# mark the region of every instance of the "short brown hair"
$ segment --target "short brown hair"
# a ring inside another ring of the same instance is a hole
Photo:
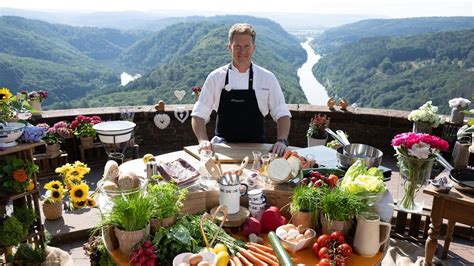
[[[255,43],[256,37],[256,33],[252,26],[253,25],[251,25],[247,23],[236,23],[230,28],[228,36],[229,36],[229,43],[231,43],[233,38],[235,35],[236,34],[247,34],[251,36],[254,43]]]

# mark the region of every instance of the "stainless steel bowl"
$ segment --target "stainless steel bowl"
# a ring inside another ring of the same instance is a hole
[[[377,161],[377,158],[380,158],[380,162],[383,156],[383,152],[376,148],[372,146],[364,144],[354,143],[352,143],[343,147],[344,154],[345,154],[352,157],[363,158],[372,158]]]
[[[377,149],[380,153],[379,155],[375,157],[361,156],[357,157],[355,156],[351,156],[347,154],[344,154],[344,148],[349,146],[344,146],[346,147],[341,147],[337,149],[336,156],[338,160],[339,165],[343,168],[349,168],[356,160],[360,158],[365,160],[365,163],[367,167],[378,167],[381,163],[383,155],[381,151]],[[359,145],[357,144],[349,144],[352,145]]]

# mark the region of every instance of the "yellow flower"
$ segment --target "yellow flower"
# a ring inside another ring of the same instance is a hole
[[[91,208],[95,206],[96,204],[96,202],[94,198],[87,198],[87,205]]]
[[[73,202],[86,201],[88,196],[89,191],[89,187],[87,184],[83,183],[80,184],[75,186],[72,186],[71,191],[70,189],[69,195],[71,199]]]
[[[0,101],[2,101],[4,103],[8,103],[10,99],[12,96],[12,94],[9,89],[5,88],[1,88],[0,91]]]
[[[71,165],[70,163],[66,163],[66,164],[60,167],[57,167],[55,170],[55,172],[60,174],[64,176],[65,175],[69,172],[71,171]]]
[[[62,187],[62,183],[60,181],[54,180],[55,181],[51,181],[44,185],[44,189],[50,190],[52,189],[56,189],[56,190],[64,188]]]
[[[72,204],[74,209],[80,209],[85,207],[87,202],[88,201],[73,201]]]
[[[78,175],[83,176],[86,174],[88,174],[90,171],[90,169],[87,165],[80,161],[76,161],[74,164],[74,168]]]
[[[63,191],[60,189],[51,189],[50,192],[50,197],[52,200],[52,201],[56,202],[60,202],[62,199],[64,195],[63,196]]]

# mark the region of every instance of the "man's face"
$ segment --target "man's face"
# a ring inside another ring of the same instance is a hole
[[[253,54],[255,50],[256,46],[253,42],[252,37],[247,34],[235,34],[231,43],[228,44],[228,48],[229,48],[232,54],[232,58],[234,62],[238,65],[243,65],[250,64],[252,59]]]

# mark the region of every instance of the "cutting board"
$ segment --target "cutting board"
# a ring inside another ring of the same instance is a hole
[[[222,164],[223,163],[240,163],[247,155],[249,158],[249,162],[253,162],[253,156],[252,151],[260,151],[264,155],[268,154],[273,145],[274,144],[262,143],[222,143],[220,144],[214,144],[214,151],[218,156]],[[200,158],[198,151],[198,145],[192,146],[187,146],[183,149],[194,157],[198,159]],[[290,145],[289,150],[297,149],[297,147],[291,147]]]

